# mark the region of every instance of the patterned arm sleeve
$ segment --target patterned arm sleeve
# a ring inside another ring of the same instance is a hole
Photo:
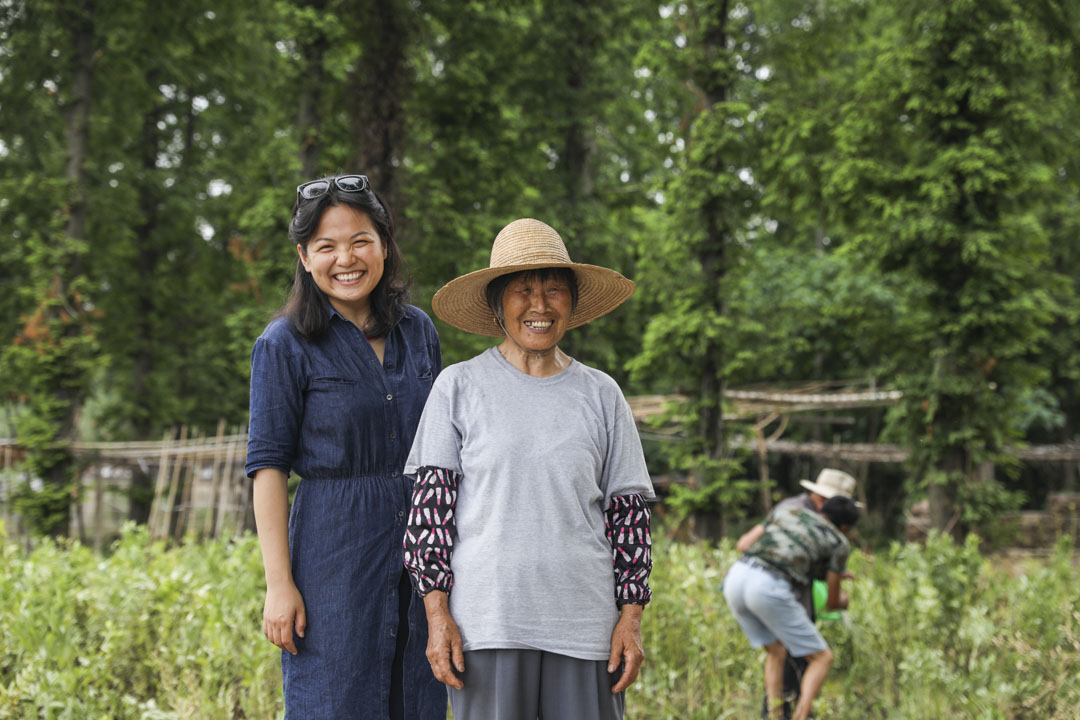
[[[648,604],[652,595],[648,582],[652,567],[650,521],[651,513],[642,494],[627,494],[613,497],[605,515],[605,522],[608,540],[612,544],[616,603],[620,607],[626,604]]]
[[[410,575],[414,589],[422,597],[434,589],[449,593],[453,585],[453,574],[450,566],[456,529],[454,515],[461,474],[444,468],[425,466],[417,469],[404,540],[404,565]]]

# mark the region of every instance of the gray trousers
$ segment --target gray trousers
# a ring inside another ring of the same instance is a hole
[[[621,720],[624,712],[624,693],[611,694],[611,689],[622,675],[622,665],[612,674],[607,673],[607,661],[583,660],[538,650],[497,649],[464,652],[465,670],[460,676],[464,685],[462,690],[448,688],[449,699],[455,720]]]

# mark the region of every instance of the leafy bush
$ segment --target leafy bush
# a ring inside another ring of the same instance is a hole
[[[849,566],[857,578],[847,585],[852,607],[841,622],[822,622],[820,628],[835,652],[834,666],[815,708],[815,717],[836,720],[956,718],[1039,718],[1043,720],[1075,718],[1080,699],[1080,584],[1071,543],[1063,540],[1050,560],[1028,562],[1012,569],[996,567],[981,555],[975,535],[961,546],[934,534],[925,546],[896,544],[878,556],[855,552]],[[637,684],[628,692],[628,716],[636,719],[707,720],[760,717],[764,651],[752,651],[727,608],[717,586],[738,556],[727,541],[717,548],[684,545],[659,539],[654,550],[653,599],[643,622],[647,663]]]
[[[4,543],[0,582],[0,714],[0,718],[40,718],[44,720],[210,718],[271,718],[280,713],[280,675],[277,651],[261,637],[262,571],[257,541],[251,535],[231,543],[186,544],[172,549],[150,542],[144,527],[128,526],[106,559],[77,544],[43,542],[26,557],[14,544]]]
[[[250,535],[228,543],[186,544],[171,548],[149,541],[144,528],[129,526],[106,558],[78,545],[44,541],[29,554],[6,541],[0,548],[0,718],[86,719],[273,718],[281,715],[279,654],[261,635],[262,571],[257,541]],[[897,544],[879,555],[854,554],[851,609],[842,622],[823,623],[822,629],[837,656],[814,716],[823,720],[957,718],[1062,720],[1075,717],[1080,701],[1080,584],[1071,546],[1064,542],[1051,558],[1006,569],[984,559],[974,538],[960,546],[936,535],[924,546]],[[728,542],[717,547],[676,543],[656,535],[654,597],[643,622],[647,663],[627,697],[628,720],[757,718],[762,694],[762,652],[751,650],[717,588],[737,555]]]

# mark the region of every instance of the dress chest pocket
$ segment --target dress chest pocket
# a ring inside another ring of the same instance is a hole
[[[361,392],[361,384],[355,380],[339,377],[324,376],[310,379],[305,395],[305,414],[316,416],[310,419],[327,420],[329,415],[336,415],[350,410],[358,403]]]

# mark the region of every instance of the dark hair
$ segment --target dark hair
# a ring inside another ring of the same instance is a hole
[[[502,298],[506,288],[514,279],[521,278],[527,282],[536,279],[543,283],[551,279],[560,280],[566,283],[569,288],[571,296],[571,315],[576,307],[578,300],[578,287],[575,274],[570,268],[553,267],[518,271],[498,276],[487,284],[485,291],[485,298],[488,305],[498,320],[502,321]]]
[[[859,518],[859,510],[854,500],[848,496],[838,495],[826,500],[821,509],[821,514],[828,518],[832,524],[839,528],[844,526],[851,527],[855,525]]]
[[[371,325],[363,330],[371,337],[385,336],[404,313],[409,297],[410,280],[404,272],[404,262],[399,248],[394,239],[394,224],[389,209],[373,189],[360,192],[343,192],[332,182],[327,193],[313,200],[298,198],[294,207],[288,231],[290,240],[306,254],[307,244],[312,238],[325,211],[330,207],[345,205],[365,213],[373,223],[386,250],[382,276],[370,296],[371,312]],[[289,297],[277,315],[287,317],[297,332],[308,339],[317,339],[329,330],[329,316],[326,309],[327,298],[298,258],[294,280]]]

